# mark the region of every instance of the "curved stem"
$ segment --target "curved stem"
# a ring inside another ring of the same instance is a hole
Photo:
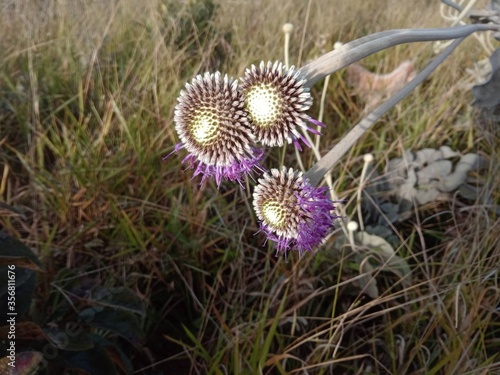
[[[301,68],[302,77],[307,80],[305,86],[310,87],[323,78],[359,60],[372,54],[390,47],[405,43],[416,42],[444,40],[463,38],[475,32],[480,31],[495,30],[500,31],[500,26],[493,24],[477,24],[472,25],[460,26],[450,28],[418,29],[405,29],[386,31],[370,35],[351,42],[320,57]]]
[[[459,12],[460,12],[464,9],[461,6],[454,2],[450,0],[441,0],[441,2],[453,8]]]
[[[461,38],[456,40],[449,46],[435,59],[424,68],[421,72],[416,75],[414,79],[394,95],[388,99],[375,109],[362,120],[346,135],[323,157],[303,176],[307,178],[312,185],[317,186],[324,176],[340,159],[352,146],[378,119],[408,95],[448,57],[451,53],[465,38]]]

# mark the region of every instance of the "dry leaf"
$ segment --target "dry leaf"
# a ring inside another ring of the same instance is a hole
[[[390,97],[404,86],[408,82],[415,77],[415,72],[413,64],[409,61],[403,61],[393,72],[386,74],[382,74],[372,73],[359,64],[354,63],[346,68],[346,80],[348,85],[354,88],[355,92],[365,104],[366,108],[373,108],[376,103],[386,97]]]

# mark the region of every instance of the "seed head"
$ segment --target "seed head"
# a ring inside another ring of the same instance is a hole
[[[218,72],[213,74],[208,72],[203,75],[198,75],[181,91],[175,110],[174,118],[175,128],[181,141],[174,151],[184,148],[190,153],[183,161],[189,163],[191,168],[196,168],[195,175],[203,174],[202,183],[208,177],[215,177],[219,186],[222,178],[240,182],[243,175],[250,172],[254,169],[261,169],[258,163],[263,153],[251,147],[255,140],[245,107],[244,97],[238,87],[237,81]]]
[[[291,169],[287,171],[285,167],[281,170],[272,169],[269,174],[265,173],[255,188],[253,195],[254,200],[253,205],[257,216],[261,222],[260,229],[267,234],[268,238],[276,242],[278,251],[287,251],[295,248],[302,254],[304,250],[309,251],[321,243],[324,238],[333,226],[333,220],[337,217],[333,214],[334,208],[333,202],[327,196],[328,192],[326,187],[317,188],[309,184],[303,177],[302,173]]]
[[[310,147],[309,143],[299,131],[299,127],[303,131],[307,130],[315,134],[321,134],[314,129],[307,126],[307,122],[311,122],[316,125],[325,126],[320,122],[313,119],[305,113],[312,106],[312,98],[308,88],[304,85],[306,80],[301,78],[300,71],[295,71],[294,67],[287,69],[279,62],[265,64],[261,62],[258,68],[253,64],[251,69],[247,69],[242,80],[241,89],[245,96],[245,107],[248,112],[250,122],[257,140],[267,146],[282,146],[286,143],[293,143],[300,149],[299,139]]]

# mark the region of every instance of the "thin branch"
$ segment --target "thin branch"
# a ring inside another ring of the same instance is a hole
[[[454,2],[450,0],[441,0],[441,2],[445,4],[458,11],[458,12],[462,12],[463,8],[461,6]]]
[[[435,59],[429,64],[411,81],[402,89],[375,109],[361,121],[345,136],[320,160],[303,176],[307,178],[312,185],[318,185],[324,176],[340,159],[367,130],[382,116],[408,95],[426,78],[440,65],[465,38],[461,38],[456,40],[449,46]]]
[[[359,60],[372,54],[390,47],[405,43],[431,41],[456,39],[465,37],[475,32],[481,31],[494,30],[500,31],[500,25],[490,24],[484,25],[479,24],[475,25],[458,26],[451,28],[417,29],[405,29],[386,31],[374,34],[348,43],[324,55],[304,66],[301,70],[303,78],[307,80],[305,86],[310,87],[327,76]]]

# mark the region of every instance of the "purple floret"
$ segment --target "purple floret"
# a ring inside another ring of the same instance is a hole
[[[260,220],[260,231],[266,233],[268,239],[277,243],[277,252],[287,252],[291,250],[298,250],[301,255],[306,251],[313,251],[324,239],[332,229],[334,220],[338,216],[334,214],[335,207],[329,196],[328,188],[312,186],[302,178],[302,174],[296,172],[292,174],[283,169],[279,176],[274,169],[274,176],[266,175],[260,181],[260,185],[254,194],[254,206],[257,202],[256,211]],[[291,192],[283,198],[283,204],[294,204],[289,207],[284,207],[290,214],[290,218],[286,228],[275,229],[272,224],[266,223],[265,217],[262,213],[260,204],[264,204],[269,199],[273,200],[273,190],[276,188],[276,192],[283,191],[283,187],[294,190],[285,190]],[[292,193],[295,199],[289,199]]]
[[[194,169],[193,178],[196,176],[201,175],[201,180],[200,185],[203,185],[207,179],[214,178],[219,189],[222,180],[228,180],[232,182],[238,182],[242,188],[244,187],[242,181],[246,175],[248,175],[252,172],[265,172],[265,169],[260,165],[260,161],[263,155],[263,151],[260,149],[252,149],[253,152],[253,156],[239,161],[234,161],[231,165],[225,166],[220,166],[208,165],[197,159],[196,156],[190,153],[182,160],[182,163],[187,163],[189,169]],[[182,143],[178,143],[172,152],[163,158],[164,160],[169,157],[172,153],[176,153],[184,147]]]

